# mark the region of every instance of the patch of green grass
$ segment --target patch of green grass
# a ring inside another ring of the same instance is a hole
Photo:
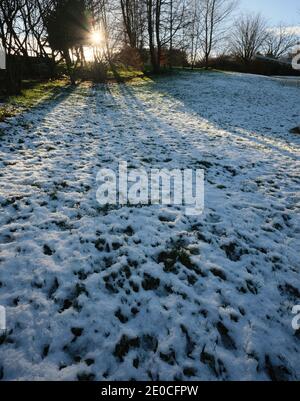
[[[14,96],[9,97],[8,102],[13,105],[28,108],[26,107],[31,107],[42,101],[46,100],[50,98],[62,88],[69,84],[66,80],[59,79],[61,80],[52,80],[44,82],[25,81],[23,84],[24,89],[22,91],[20,95]]]
[[[16,109],[14,107],[6,105],[0,107],[0,122],[5,120],[7,118],[13,117],[16,113]]]
[[[12,96],[6,98],[4,104],[0,108],[0,122],[19,113],[21,110],[35,106],[41,102],[49,99],[57,93],[63,88],[67,86],[69,81],[60,79],[58,80],[51,80],[42,82],[36,81],[23,81],[23,88],[20,95]]]
[[[193,69],[190,67],[173,67],[172,71],[177,72],[175,71],[180,72],[205,73],[212,73],[210,72],[218,73],[223,73],[224,71],[212,68],[205,69],[207,68],[203,67],[194,67]]]
[[[121,81],[138,80],[143,79],[145,74],[141,71],[128,66],[128,68],[120,66],[117,66],[115,70],[109,70],[107,76],[108,79],[116,79]]]

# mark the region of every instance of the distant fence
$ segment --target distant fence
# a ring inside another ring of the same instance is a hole
[[[50,78],[52,73],[53,73],[51,68],[50,59],[39,57],[32,57],[14,56],[14,55],[7,58],[7,64],[13,65],[15,69],[19,72],[23,79],[33,79],[46,78]]]

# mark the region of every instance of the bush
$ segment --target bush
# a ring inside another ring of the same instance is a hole
[[[107,67],[106,63],[100,62],[94,62],[92,65],[91,72],[92,80],[95,82],[102,82],[106,81],[107,77],[108,69],[108,65]]]
[[[140,54],[139,51],[128,46],[126,46],[117,54],[114,61],[123,65],[128,68],[128,67],[132,67],[137,70],[142,70],[143,68],[143,62]]]
[[[108,65],[104,62],[100,61],[100,62],[96,61],[95,62],[89,63],[85,67],[79,68],[76,71],[76,77],[77,79],[88,80],[92,81],[96,83],[102,83],[106,81],[107,80],[108,72]]]
[[[220,57],[209,59],[209,67],[214,69],[218,69],[228,71],[234,71],[238,72],[272,76],[273,75],[283,75],[300,76],[299,72],[293,69],[292,66],[281,64],[275,61],[267,61],[259,59],[255,59],[247,63],[244,62],[236,58],[228,56],[220,56]],[[203,66],[201,63],[197,66]]]

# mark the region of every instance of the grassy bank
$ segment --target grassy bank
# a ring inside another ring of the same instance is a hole
[[[35,106],[41,102],[49,99],[56,94],[63,88],[69,85],[68,80],[63,79],[53,80],[43,82],[35,81],[23,81],[23,88],[20,95],[12,96],[5,98],[3,104],[0,104],[0,122],[5,120],[5,119],[13,116],[24,110]]]
[[[144,74],[141,70],[133,69],[135,68],[130,68],[116,67],[114,70],[110,69],[107,74],[107,79],[110,80],[115,80],[122,81],[126,82],[127,81],[143,79],[144,78]]]
[[[69,81],[66,79],[59,79],[55,80],[51,80],[42,82],[30,80],[22,82],[23,87],[21,94],[5,98],[1,104],[0,102],[0,122],[5,120],[7,118],[12,117],[25,110],[35,106],[40,103],[49,99],[61,91],[61,90],[69,85]],[[126,68],[118,67],[113,71],[109,70],[107,74],[107,80],[110,81],[126,82],[131,81],[137,81],[145,79],[145,76],[143,72],[132,68]]]

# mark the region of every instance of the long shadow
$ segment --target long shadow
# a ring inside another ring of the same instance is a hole
[[[180,150],[182,152],[181,156],[182,158],[185,145],[182,139],[180,131],[149,111],[143,101],[138,98],[133,88],[130,85],[118,84],[118,90],[121,95],[122,102],[128,107],[124,108],[123,114],[125,118],[130,116],[135,123],[138,124],[140,129],[134,131],[133,141],[142,143],[150,140],[154,138],[145,136],[150,128],[152,133],[160,133],[155,138],[155,143],[148,143],[147,150],[147,154],[145,151],[140,154],[140,159],[149,159],[149,157],[156,158],[160,156],[161,160],[153,160],[162,163],[169,158],[173,156],[175,152]],[[142,112],[142,121],[139,122],[135,121],[135,117],[140,117]],[[191,161],[190,156],[186,158],[186,165],[188,165]],[[149,84],[152,92],[155,93],[152,87],[156,85],[153,83]],[[153,153],[149,153],[149,145],[151,145]],[[196,157],[202,157],[199,152]],[[136,153],[139,149],[136,146]],[[161,151],[157,152],[158,147]]]
[[[66,100],[74,91],[77,87],[70,85],[66,86],[68,87],[56,89],[53,93],[49,98],[40,100],[38,103],[10,118],[3,122],[8,126],[2,129],[2,141],[7,136],[4,134],[10,134],[10,130],[14,127],[18,127],[18,122],[22,127],[22,122],[27,119],[29,115],[38,111],[40,117],[40,121],[56,107]],[[1,141],[0,144],[1,147]]]
[[[175,106],[175,110],[179,108],[179,119],[181,112],[185,113],[187,122],[192,118],[194,124],[199,125],[199,136],[193,135],[190,140],[188,134],[189,128],[185,129],[179,120],[177,126],[164,119],[164,115],[156,113],[147,109],[147,101],[142,98],[144,91],[140,91],[131,85],[118,84],[118,89],[122,96],[122,101],[126,102],[127,108],[123,113],[126,117],[135,118],[134,110],[139,110],[142,114],[146,132],[150,125],[152,132],[151,139],[155,138],[156,149],[164,147],[172,158],[172,153],[181,152],[180,163],[180,168],[187,166],[192,167],[196,166],[202,168],[210,164],[220,167],[228,178],[233,175],[238,162],[243,169],[252,168],[252,161],[249,151],[248,146],[255,151],[258,156],[261,152],[262,158],[257,163],[265,163],[265,174],[280,174],[283,180],[286,175],[294,176],[293,171],[282,171],[285,165],[287,169],[289,164],[283,164],[283,168],[278,168],[277,164],[278,158],[272,156],[283,157],[292,162],[298,161],[299,157],[293,148],[297,142],[293,137],[290,141],[292,146],[283,142],[281,137],[277,138],[271,135],[265,135],[252,131],[241,128],[222,120],[217,123],[213,118],[209,119],[197,106],[184,99],[174,96],[174,86],[171,91],[161,78],[147,84],[145,91],[149,91],[153,99],[161,97],[162,93],[166,94],[169,101],[180,101]],[[221,181],[217,169],[207,169],[207,176],[214,182]],[[140,158],[152,156],[151,148],[137,146],[136,150],[141,152]],[[239,162],[228,152],[231,142],[231,138],[237,138],[231,143],[236,149],[234,154],[240,157]],[[145,137],[138,130],[132,140],[138,142]],[[209,128],[208,132],[200,126],[201,122],[207,122]],[[207,152],[203,151],[203,144],[213,144]],[[163,152],[158,152],[153,148],[153,155],[163,156]],[[227,149],[226,156],[222,150],[223,142]],[[216,135],[220,131],[224,131],[224,137]],[[155,136],[156,131],[163,134]],[[287,134],[287,141],[292,136]],[[163,158],[155,161],[164,162]],[[154,100],[148,99],[152,105]],[[180,94],[181,88],[177,90]],[[247,157],[242,156],[244,152]]]
[[[62,105],[72,94],[77,87],[69,86],[55,92],[51,97],[41,101],[36,105],[9,120],[7,125],[2,131],[2,135],[0,139],[0,161],[5,166],[16,166],[16,174],[18,174],[18,169],[21,165],[24,169],[29,168],[42,178],[47,178],[47,173],[44,161],[46,161],[48,167],[54,162],[51,158],[50,150],[53,139],[51,134],[51,130],[44,125],[47,120],[47,116],[51,114],[54,109]],[[48,151],[42,148],[49,147]],[[61,127],[63,132],[65,127]]]
[[[275,105],[279,111],[286,110],[291,122],[284,133],[282,124],[278,123],[278,131],[282,131],[281,133],[275,132],[269,127],[266,126],[272,118],[277,118],[276,110],[270,109],[268,101],[267,94],[263,93],[259,86],[259,82],[256,81],[251,88],[246,86],[246,91],[242,93],[236,93],[228,103],[229,97],[221,95],[224,88],[224,82],[218,82],[219,73],[215,74],[216,82],[211,80],[210,83],[215,86],[211,89],[215,92],[214,102],[210,104],[204,103],[206,93],[203,94],[201,105],[193,98],[194,92],[193,87],[186,87],[183,85],[178,91],[178,95],[171,85],[163,85],[163,78],[157,79],[152,86],[152,90],[158,94],[161,90],[167,93],[168,97],[181,101],[185,109],[193,114],[197,114],[218,129],[222,129],[232,136],[245,139],[248,141],[265,147],[289,157],[299,159],[297,155],[285,148],[291,147],[300,147],[300,138],[295,135],[289,133],[289,129],[299,124],[299,106],[296,100],[299,95],[299,88],[289,88],[295,95],[295,110],[287,110],[286,98],[288,95],[277,96]],[[247,99],[249,106],[258,101],[260,109],[256,111],[256,115],[251,115],[251,108],[248,113],[244,110],[237,113],[239,110],[238,98],[241,96]],[[263,77],[251,77],[238,74],[240,81],[241,87],[243,87],[244,79],[267,79]],[[269,80],[265,84],[272,86],[277,85],[279,90],[280,83]],[[223,121],[220,121],[219,116],[223,110]],[[188,78],[187,74],[182,73],[182,79]],[[225,110],[224,99],[226,97],[227,105]],[[256,117],[262,118],[257,124]],[[128,92],[133,94],[129,87]],[[194,73],[195,80],[198,75]],[[285,114],[286,124],[288,118]],[[210,90],[207,86],[204,90]],[[226,78],[230,79],[232,77],[228,76]],[[182,89],[185,91],[183,96]]]

